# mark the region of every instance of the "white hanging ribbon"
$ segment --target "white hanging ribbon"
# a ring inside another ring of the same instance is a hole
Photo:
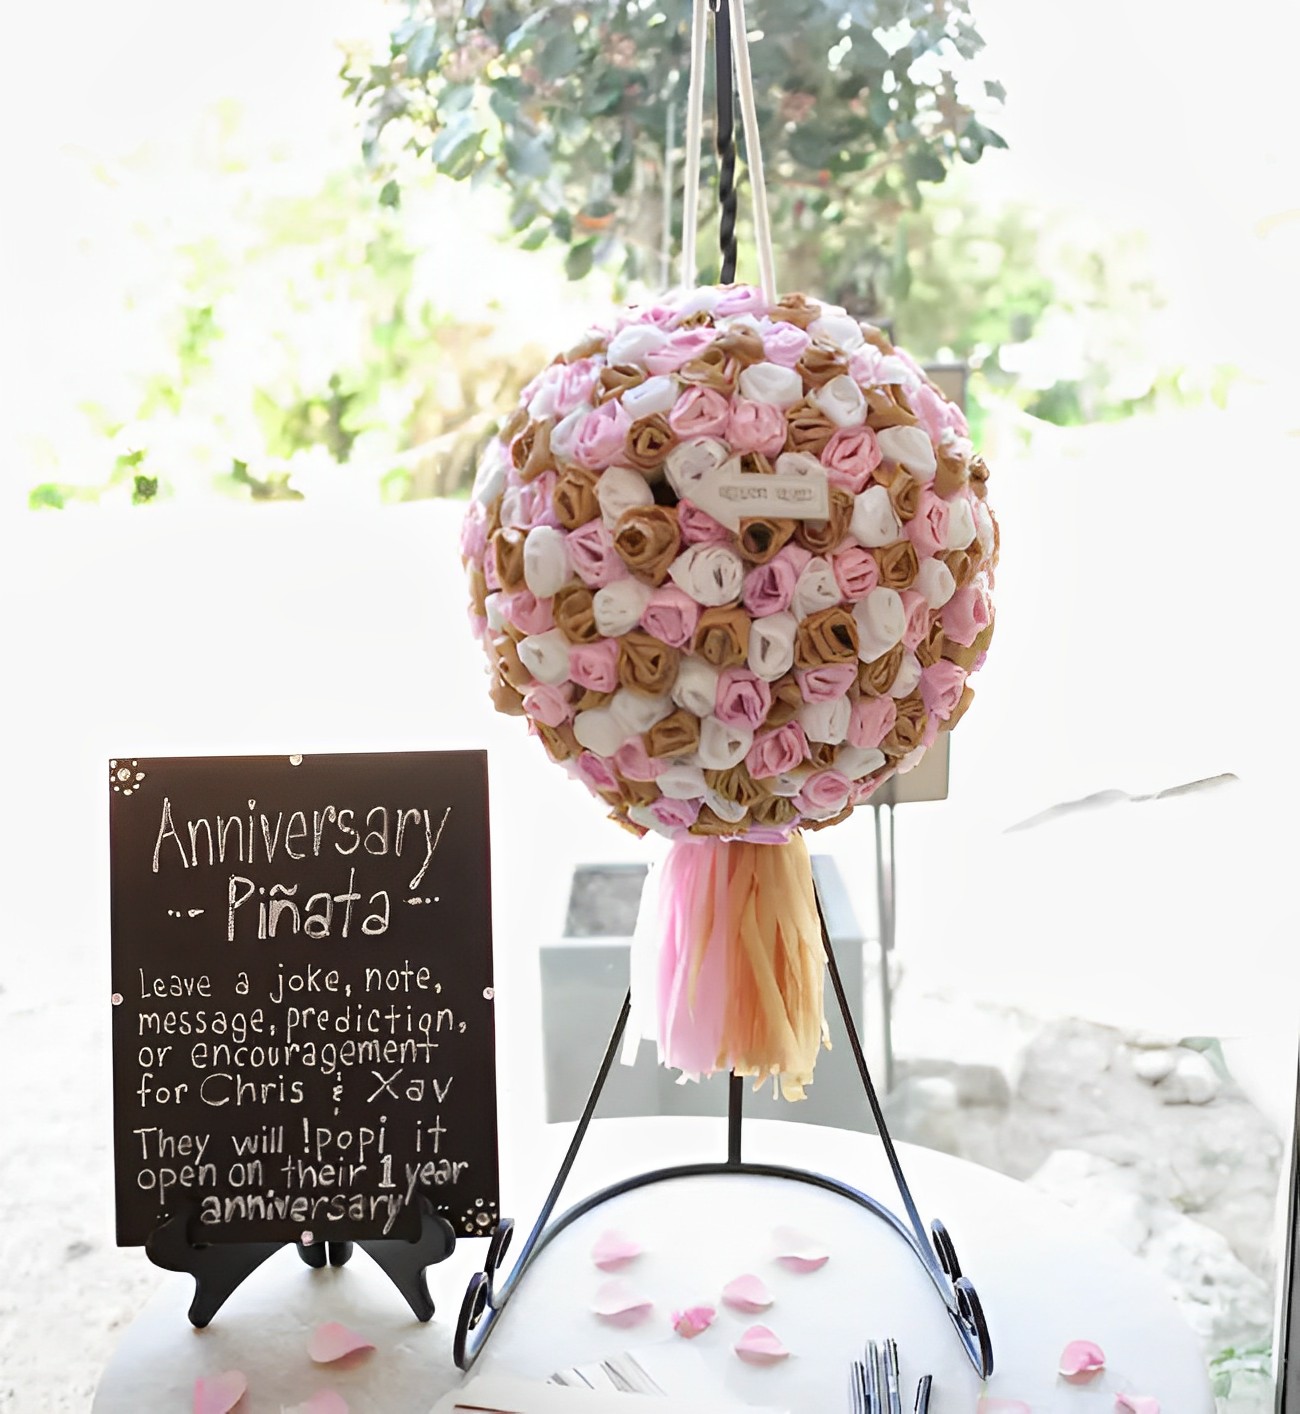
[[[681,260],[681,283],[684,291],[694,289],[697,278],[696,257],[697,253],[700,189],[700,153],[703,129],[704,78],[708,0],[693,0],[690,64],[685,133],[685,161],[683,191],[683,218]],[[665,199],[671,203],[672,193],[670,189],[665,192]]]

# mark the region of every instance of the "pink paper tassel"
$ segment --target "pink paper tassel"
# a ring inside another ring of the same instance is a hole
[[[718,867],[721,844],[715,839],[674,843],[662,866],[659,900],[661,935],[658,982],[659,1048],[661,1062],[692,1076],[712,1074],[720,1064],[725,1013],[727,948],[726,871]]]

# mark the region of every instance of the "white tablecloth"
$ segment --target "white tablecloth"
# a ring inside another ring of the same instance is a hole
[[[754,1176],[726,1176],[659,1183],[609,1201],[560,1234],[538,1258],[501,1317],[476,1368],[544,1377],[558,1369],[653,1343],[682,1344],[668,1324],[672,1309],[701,1303],[718,1306],[718,1319],[690,1348],[733,1400],[819,1414],[847,1409],[847,1363],[867,1338],[891,1335],[900,1343],[907,1397],[923,1371],[936,1377],[931,1414],[970,1414],[982,1390],[934,1289],[906,1244],[883,1222],[838,1196],[808,1186]],[[1195,1338],[1153,1275],[1108,1239],[1081,1228],[1070,1212],[1004,1176],[948,1156],[903,1144],[899,1150],[923,1221],[943,1218],[989,1318],[996,1366],[987,1394],[1025,1401],[1033,1411],[1111,1412],[1117,1391],[1154,1395],[1171,1414],[1214,1414],[1204,1360]],[[183,1276],[168,1280],[126,1333],[100,1384],[93,1414],[160,1414],[189,1410],[195,1377],[237,1367],[248,1376],[247,1414],[276,1414],[324,1386],[339,1390],[353,1414],[423,1414],[459,1381],[450,1344],[465,1283],[486,1251],[478,1241],[461,1243],[451,1260],[427,1272],[438,1314],[422,1326],[363,1252],[340,1271],[312,1271],[286,1248],[257,1271],[201,1333],[185,1321],[193,1283]],[[707,1118],[642,1118],[594,1123],[559,1209],[599,1187],[647,1168],[725,1156],[725,1126]],[[746,1120],[745,1157],[821,1171],[866,1191],[902,1213],[882,1147],[876,1138],[817,1126]],[[590,1261],[591,1243],[610,1227],[634,1236],[646,1250],[618,1276],[654,1303],[647,1318],[629,1328],[615,1327],[589,1311],[596,1287],[609,1278]],[[503,1210],[517,1217],[517,1253],[571,1129],[555,1125],[538,1142],[504,1154]],[[378,1348],[350,1369],[313,1365],[305,1352],[310,1330],[323,1321],[340,1321],[365,1334]],[[824,1244],[830,1260],[818,1271],[796,1274],[774,1260],[773,1230],[788,1225]],[[1107,1354],[1107,1370],[1085,1386],[1068,1385],[1055,1373],[1063,1345],[1079,1337],[1098,1342]],[[733,1354],[735,1340],[754,1321],[771,1326],[792,1353],[778,1367],[754,1368]],[[718,1301],[722,1284],[744,1271],[761,1275],[777,1299],[762,1315],[741,1315]]]

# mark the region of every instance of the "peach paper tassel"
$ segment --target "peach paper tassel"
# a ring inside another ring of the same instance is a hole
[[[824,955],[808,852],[800,836],[781,846],[704,838],[676,840],[664,861],[659,883],[658,1038],[661,1062],[694,1077],[727,1069],[762,1080],[776,1076],[785,1099],[801,1099],[811,1079],[819,1046],[829,1044],[822,1006]]]

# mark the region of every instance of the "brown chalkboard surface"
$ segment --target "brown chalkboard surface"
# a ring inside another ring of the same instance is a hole
[[[499,1213],[486,755],[467,751],[294,756],[114,759],[109,765],[115,1173],[118,1245],[140,1245],[184,1198],[198,1205],[194,1240],[204,1242],[333,1241],[413,1237],[420,1231],[419,1200],[425,1194],[458,1235],[488,1235]]]

